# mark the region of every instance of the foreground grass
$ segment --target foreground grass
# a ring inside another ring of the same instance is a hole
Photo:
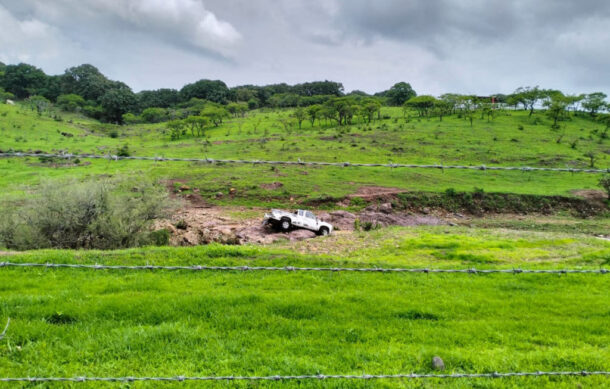
[[[610,287],[606,275],[432,275],[356,273],[141,272],[28,269],[1,268],[0,273],[0,320],[12,317],[9,337],[0,343],[0,376],[250,375],[431,372],[431,356],[442,356],[449,372],[533,371],[540,370],[610,370],[610,334],[606,328],[610,317]],[[399,242],[380,248],[387,255],[383,259],[354,244],[352,255],[327,255],[301,254],[282,248],[208,246],[193,248],[147,248],[110,252],[38,251],[7,257],[12,261],[36,261],[115,264],[317,265],[322,266],[386,264],[421,264],[459,267],[470,266],[468,256],[438,263],[425,257],[431,243],[460,247],[464,253],[475,255],[477,250],[494,248],[503,262],[484,266],[565,267],[563,261],[551,260],[529,265],[512,257],[515,251],[526,253],[532,248],[547,248],[561,258],[562,247],[568,250],[564,258],[572,266],[571,257],[581,255],[580,265],[599,266],[601,259],[585,259],[585,253],[608,250],[610,244],[600,240],[579,240],[551,234],[520,238],[504,231],[489,237],[487,248],[478,232],[459,231],[448,234],[425,227],[414,234],[406,229],[387,230],[388,241]],[[340,381],[245,384],[226,384],[230,387],[454,387],[564,387],[609,385],[604,377],[491,380],[344,382]],[[412,259],[408,251],[413,250],[424,259]],[[134,387],[155,387],[144,383]]]

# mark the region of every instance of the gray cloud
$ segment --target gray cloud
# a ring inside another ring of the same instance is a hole
[[[18,2],[0,0],[0,25],[4,26],[0,39],[0,62],[30,62],[50,72],[61,72],[67,67],[86,62],[94,64],[111,77],[123,80],[137,89],[180,86],[200,78],[220,78],[230,84],[287,82],[293,83],[316,79],[331,79],[343,82],[347,90],[360,89],[372,92],[387,88],[397,81],[409,81],[419,92],[438,94],[449,91],[473,93],[509,92],[522,85],[538,85],[576,92],[610,89],[610,50],[610,2],[602,0],[544,0],[534,1],[464,0],[459,2],[447,0],[220,0],[22,0]]]

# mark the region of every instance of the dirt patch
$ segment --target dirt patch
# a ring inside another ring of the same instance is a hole
[[[268,190],[275,190],[283,187],[283,183],[279,182],[274,182],[272,183],[261,184],[260,187],[260,188]]]
[[[353,231],[357,220],[360,225],[369,224],[377,227],[400,226],[439,225],[448,225],[453,223],[447,221],[437,215],[430,215],[418,214],[407,212],[398,212],[394,210],[391,203],[384,203],[382,204],[369,206],[361,212],[357,213],[353,213],[342,210],[326,212],[320,212],[318,216],[323,220],[332,224],[336,229],[344,231]]]
[[[406,190],[398,188],[377,186],[362,186],[358,188],[356,193],[347,196],[347,198],[361,198],[365,200],[386,199],[392,198],[394,195],[406,192]]]
[[[603,191],[601,190],[585,189],[581,190],[575,190],[571,192],[573,195],[590,200],[604,202],[607,198],[607,194]]]
[[[314,232],[302,230],[297,230],[286,233],[277,232],[267,226],[262,226],[262,217],[265,211],[261,209],[259,217],[242,219],[230,215],[230,213],[238,214],[242,212],[252,212],[244,208],[229,208],[217,207],[199,208],[187,207],[173,214],[172,219],[156,221],[154,229],[166,229],[171,233],[170,244],[177,246],[189,246],[207,244],[214,242],[226,244],[246,244],[250,243],[261,244],[268,244],[282,240],[296,241],[316,237]]]
[[[226,244],[269,244],[280,241],[298,241],[317,237],[314,232],[306,230],[296,230],[288,232],[279,232],[268,226],[262,226],[262,218],[267,209],[251,209],[240,207],[221,207],[215,206],[195,207],[190,204],[174,214],[171,219],[156,221],[154,229],[166,229],[171,233],[170,244],[177,246],[188,246],[206,244],[214,242]],[[342,210],[316,213],[321,220],[331,223],[337,231],[353,231],[357,220],[362,225],[369,224],[376,227],[399,226],[436,225],[454,225],[436,215],[425,215],[394,211],[391,204],[387,203],[369,207],[358,213],[353,213]]]

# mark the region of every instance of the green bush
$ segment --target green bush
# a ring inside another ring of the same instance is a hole
[[[150,224],[154,219],[164,216],[173,206],[164,187],[143,181],[135,184],[116,180],[79,182],[74,181],[47,183],[23,205],[0,213],[0,247],[21,250],[45,248],[98,249],[113,249],[152,244],[166,244],[160,233],[150,233]]]

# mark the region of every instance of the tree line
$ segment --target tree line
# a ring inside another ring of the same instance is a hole
[[[472,122],[475,114],[480,113],[482,118],[493,119],[496,109],[510,107],[528,110],[530,117],[537,107],[544,108],[556,125],[571,111],[587,111],[592,116],[610,110],[605,94],[601,92],[577,95],[567,95],[557,90],[542,89],[536,86],[519,88],[509,95],[499,94],[485,97],[447,93],[439,97],[426,95],[418,96],[409,83],[399,82],[387,90],[370,95],[361,91],[353,91],[346,94],[341,83],[330,81],[317,81],[291,85],[284,83],[261,86],[253,85],[243,85],[229,88],[223,81],[203,79],[186,85],[179,90],[171,89],[146,90],[136,93],[125,83],[109,79],[92,65],[86,64],[70,68],[60,75],[47,75],[40,69],[28,64],[6,65],[0,62],[0,101],[11,99],[27,100],[33,108],[41,111],[53,104],[66,111],[79,112],[98,120],[120,124],[144,122],[149,123],[168,122],[176,134],[188,131],[195,135],[204,124],[218,126],[224,118],[231,116],[242,117],[250,110],[263,107],[280,108],[296,108],[292,116],[300,128],[303,121],[308,120],[313,124],[317,120],[333,121],[340,125],[351,124],[354,117],[360,117],[363,122],[369,122],[380,115],[381,106],[403,106],[406,117],[413,111],[420,117],[436,116],[441,120],[445,116],[458,112]]]
[[[125,83],[109,79],[94,66],[87,64],[69,68],[62,75],[48,75],[37,67],[28,64],[6,65],[0,62],[0,102],[9,99],[33,99],[35,106],[40,107],[52,103],[67,111],[79,111],[91,117],[107,122],[124,123],[126,114],[133,114],[128,119],[134,120],[135,115],[146,121],[164,121],[172,119],[172,115],[159,115],[162,109],[183,109],[200,103],[192,99],[204,100],[225,106],[233,115],[236,111],[243,116],[244,111],[264,107],[282,108],[287,107],[305,107],[324,103],[333,98],[352,95],[358,97],[367,96],[378,99],[382,104],[399,105],[416,94],[408,83],[401,82],[388,90],[372,96],[360,91],[355,91],[346,95],[342,84],[334,81],[317,81],[291,85],[284,83],[261,86],[253,85],[243,85],[230,88],[222,81],[203,79],[186,85],[179,90],[171,89],[146,90],[136,93]]]

